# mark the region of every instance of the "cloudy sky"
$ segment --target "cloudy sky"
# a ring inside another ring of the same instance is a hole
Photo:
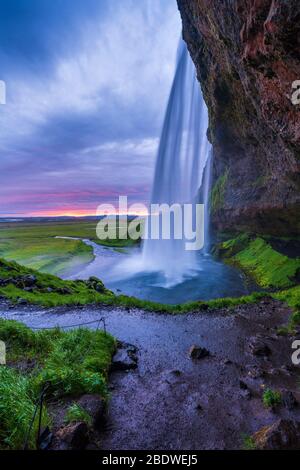
[[[101,203],[114,203],[120,195],[129,195],[129,202],[148,202],[157,147],[165,108],[173,76],[177,45],[181,28],[176,0],[0,0],[0,79],[7,83],[7,105],[0,105],[0,216],[33,215],[93,214]]]

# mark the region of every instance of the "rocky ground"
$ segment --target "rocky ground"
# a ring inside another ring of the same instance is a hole
[[[2,304],[1,317],[21,321],[32,327],[70,326],[104,317],[108,331],[124,342],[135,345],[138,350],[126,346],[119,350],[114,360],[115,366],[111,374],[111,397],[105,423],[101,424],[92,444],[86,443],[88,448],[122,449],[239,449],[256,441],[256,446],[271,448],[295,447],[300,445],[300,405],[300,391],[298,386],[300,367],[293,365],[291,359],[293,338],[276,334],[278,327],[286,323],[291,311],[286,306],[273,300],[266,299],[258,304],[241,306],[232,310],[225,309],[177,316],[153,314],[137,310],[94,307],[49,309],[45,310],[34,307],[12,307],[6,303]],[[274,408],[267,408],[262,401],[263,391],[269,389],[281,391],[282,403]],[[259,431],[254,440],[248,438]]]

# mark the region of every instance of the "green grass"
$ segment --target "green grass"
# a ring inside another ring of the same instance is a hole
[[[78,422],[83,422],[87,424],[90,427],[92,423],[92,419],[88,412],[81,407],[81,406],[76,403],[73,403],[68,409],[65,418],[65,422],[66,424],[70,424]]]
[[[0,286],[0,294],[13,302],[17,302],[21,299],[25,299],[30,303],[46,307],[98,304],[110,306],[118,306],[128,308],[138,308],[153,312],[175,314],[183,314],[195,311],[205,311],[209,309],[232,308],[239,305],[255,303],[267,295],[271,295],[279,300],[286,301],[294,310],[299,307],[299,288],[289,289],[273,294],[269,294],[265,292],[255,292],[250,295],[236,298],[221,298],[208,301],[196,301],[175,305],[168,305],[135,298],[122,295],[119,296],[115,295],[104,287],[100,280],[88,281],[65,281],[52,275],[44,274],[26,268],[15,263],[11,263],[4,260],[0,260],[0,279],[7,279],[20,280],[18,285],[10,283],[4,286]],[[34,275],[37,280],[36,285],[32,292],[25,291],[22,283],[23,276]],[[94,289],[99,286],[101,293]],[[49,287],[53,292],[48,292]]]
[[[266,389],[263,394],[263,398],[262,398],[264,406],[268,408],[272,408],[280,405],[282,401],[282,397],[280,392],[278,391],[274,391],[271,389]]]
[[[247,235],[242,235],[234,239],[229,240],[220,244],[218,249],[220,254],[224,260],[239,267],[254,278],[260,286],[267,289],[272,288],[278,288],[283,289],[295,285],[295,278],[300,268],[300,258],[292,259],[276,251],[262,238],[258,237],[254,239]]]
[[[0,366],[0,449],[23,449],[27,435],[29,431],[29,427],[35,410],[35,402],[30,383],[30,378],[23,376],[16,371],[5,366]],[[28,446],[31,450],[35,448],[35,437],[37,433],[38,423],[36,419],[28,440]],[[46,410],[43,410],[42,424],[45,426],[50,424],[50,420]]]
[[[289,289],[273,294],[273,297],[276,299],[287,303],[292,310],[292,314],[286,326],[279,329],[279,333],[286,334],[290,334],[288,333],[294,334],[296,326],[300,324],[300,285],[296,286],[296,287]]]
[[[107,387],[107,378],[112,356],[116,347],[115,339],[101,331],[94,331],[86,329],[79,329],[66,332],[58,329],[38,331],[34,332],[22,324],[14,321],[0,320],[0,339],[6,343],[7,349],[7,363],[10,367],[0,366],[0,448],[18,449],[23,447],[33,413],[36,402],[42,390],[46,388],[46,401],[51,397],[59,398],[70,395],[74,398],[85,393],[94,393],[99,394],[105,398],[108,394]],[[33,368],[28,370],[22,368],[22,374],[13,368],[20,363],[25,364],[29,359],[34,361]],[[34,449],[37,423],[35,421],[30,438],[30,447]],[[43,424],[50,424],[46,402],[43,417]]]
[[[21,298],[31,303],[48,307],[52,307],[62,305],[82,305],[96,303],[102,303],[109,300],[115,296],[104,287],[100,280],[96,282],[82,281],[66,281],[49,274],[44,274],[34,270],[27,268],[16,263],[0,259],[0,280],[5,282],[5,286],[0,284],[0,294],[14,302],[18,302]],[[26,276],[34,276],[36,281],[31,291],[26,290]]]
[[[91,221],[77,220],[79,221],[61,222],[34,222],[0,223],[0,257],[4,258],[10,261],[15,261],[27,267],[39,270],[41,272],[59,275],[66,275],[78,271],[78,272],[94,259],[92,247],[87,246],[80,240],[75,240],[56,238],[54,237],[72,237],[76,238],[89,239],[100,245],[118,248],[118,249],[135,245],[138,241],[120,239],[117,231],[117,238],[102,241],[97,238],[96,229],[97,221]],[[118,222],[118,229],[123,230],[127,229],[127,222],[121,219]]]
[[[41,371],[34,377],[33,384],[35,389],[40,390],[47,385],[47,396],[61,397],[67,395],[79,395],[87,393],[97,393],[105,396],[107,392],[106,387],[106,375],[115,346],[113,339],[110,335],[106,335],[101,331],[93,331],[81,328],[60,335],[53,343],[52,348],[45,360]]]

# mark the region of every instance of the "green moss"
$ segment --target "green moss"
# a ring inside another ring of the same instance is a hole
[[[259,285],[264,288],[285,288],[295,285],[294,279],[300,267],[300,258],[291,259],[274,250],[263,238],[258,238],[252,239],[247,235],[242,235],[234,239],[222,243],[219,247],[218,253],[228,262],[238,266],[254,278]]]
[[[272,389],[268,389],[264,391],[263,396],[263,403],[265,407],[272,408],[280,405],[282,401],[282,397],[280,392],[278,391],[273,391]]]
[[[211,204],[212,212],[215,213],[221,208],[223,207],[227,182],[228,180],[229,170],[227,169],[224,174],[219,177],[214,186],[211,193]]]
[[[286,326],[279,329],[279,333],[285,334],[294,333],[295,331],[295,327],[300,324],[300,285],[296,286],[296,287],[273,294],[273,297],[276,299],[287,303],[292,310],[292,314]]]

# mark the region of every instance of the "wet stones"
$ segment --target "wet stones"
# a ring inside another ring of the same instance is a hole
[[[124,371],[136,369],[138,366],[137,348],[135,346],[125,343],[119,342],[117,351],[113,358],[111,367],[112,371]]]
[[[79,423],[70,424],[66,426],[59,429],[54,437],[51,449],[56,450],[84,450],[87,445],[89,440],[88,433],[88,427],[86,423],[82,422],[77,422]]]
[[[196,360],[200,360],[210,356],[210,353],[206,348],[195,345],[192,345],[189,351],[189,355],[191,359]]]
[[[94,290],[99,293],[105,293],[106,289],[102,281],[96,277],[92,276],[86,281],[85,282],[87,286],[88,287]]]
[[[282,391],[281,395],[282,399],[282,403],[286,409],[287,408],[288,410],[292,410],[298,406],[298,403],[295,397],[291,391],[285,390],[286,391]]]
[[[250,338],[248,347],[251,354],[255,356],[262,357],[268,357],[272,354],[271,350],[267,344],[261,337],[257,336]]]

